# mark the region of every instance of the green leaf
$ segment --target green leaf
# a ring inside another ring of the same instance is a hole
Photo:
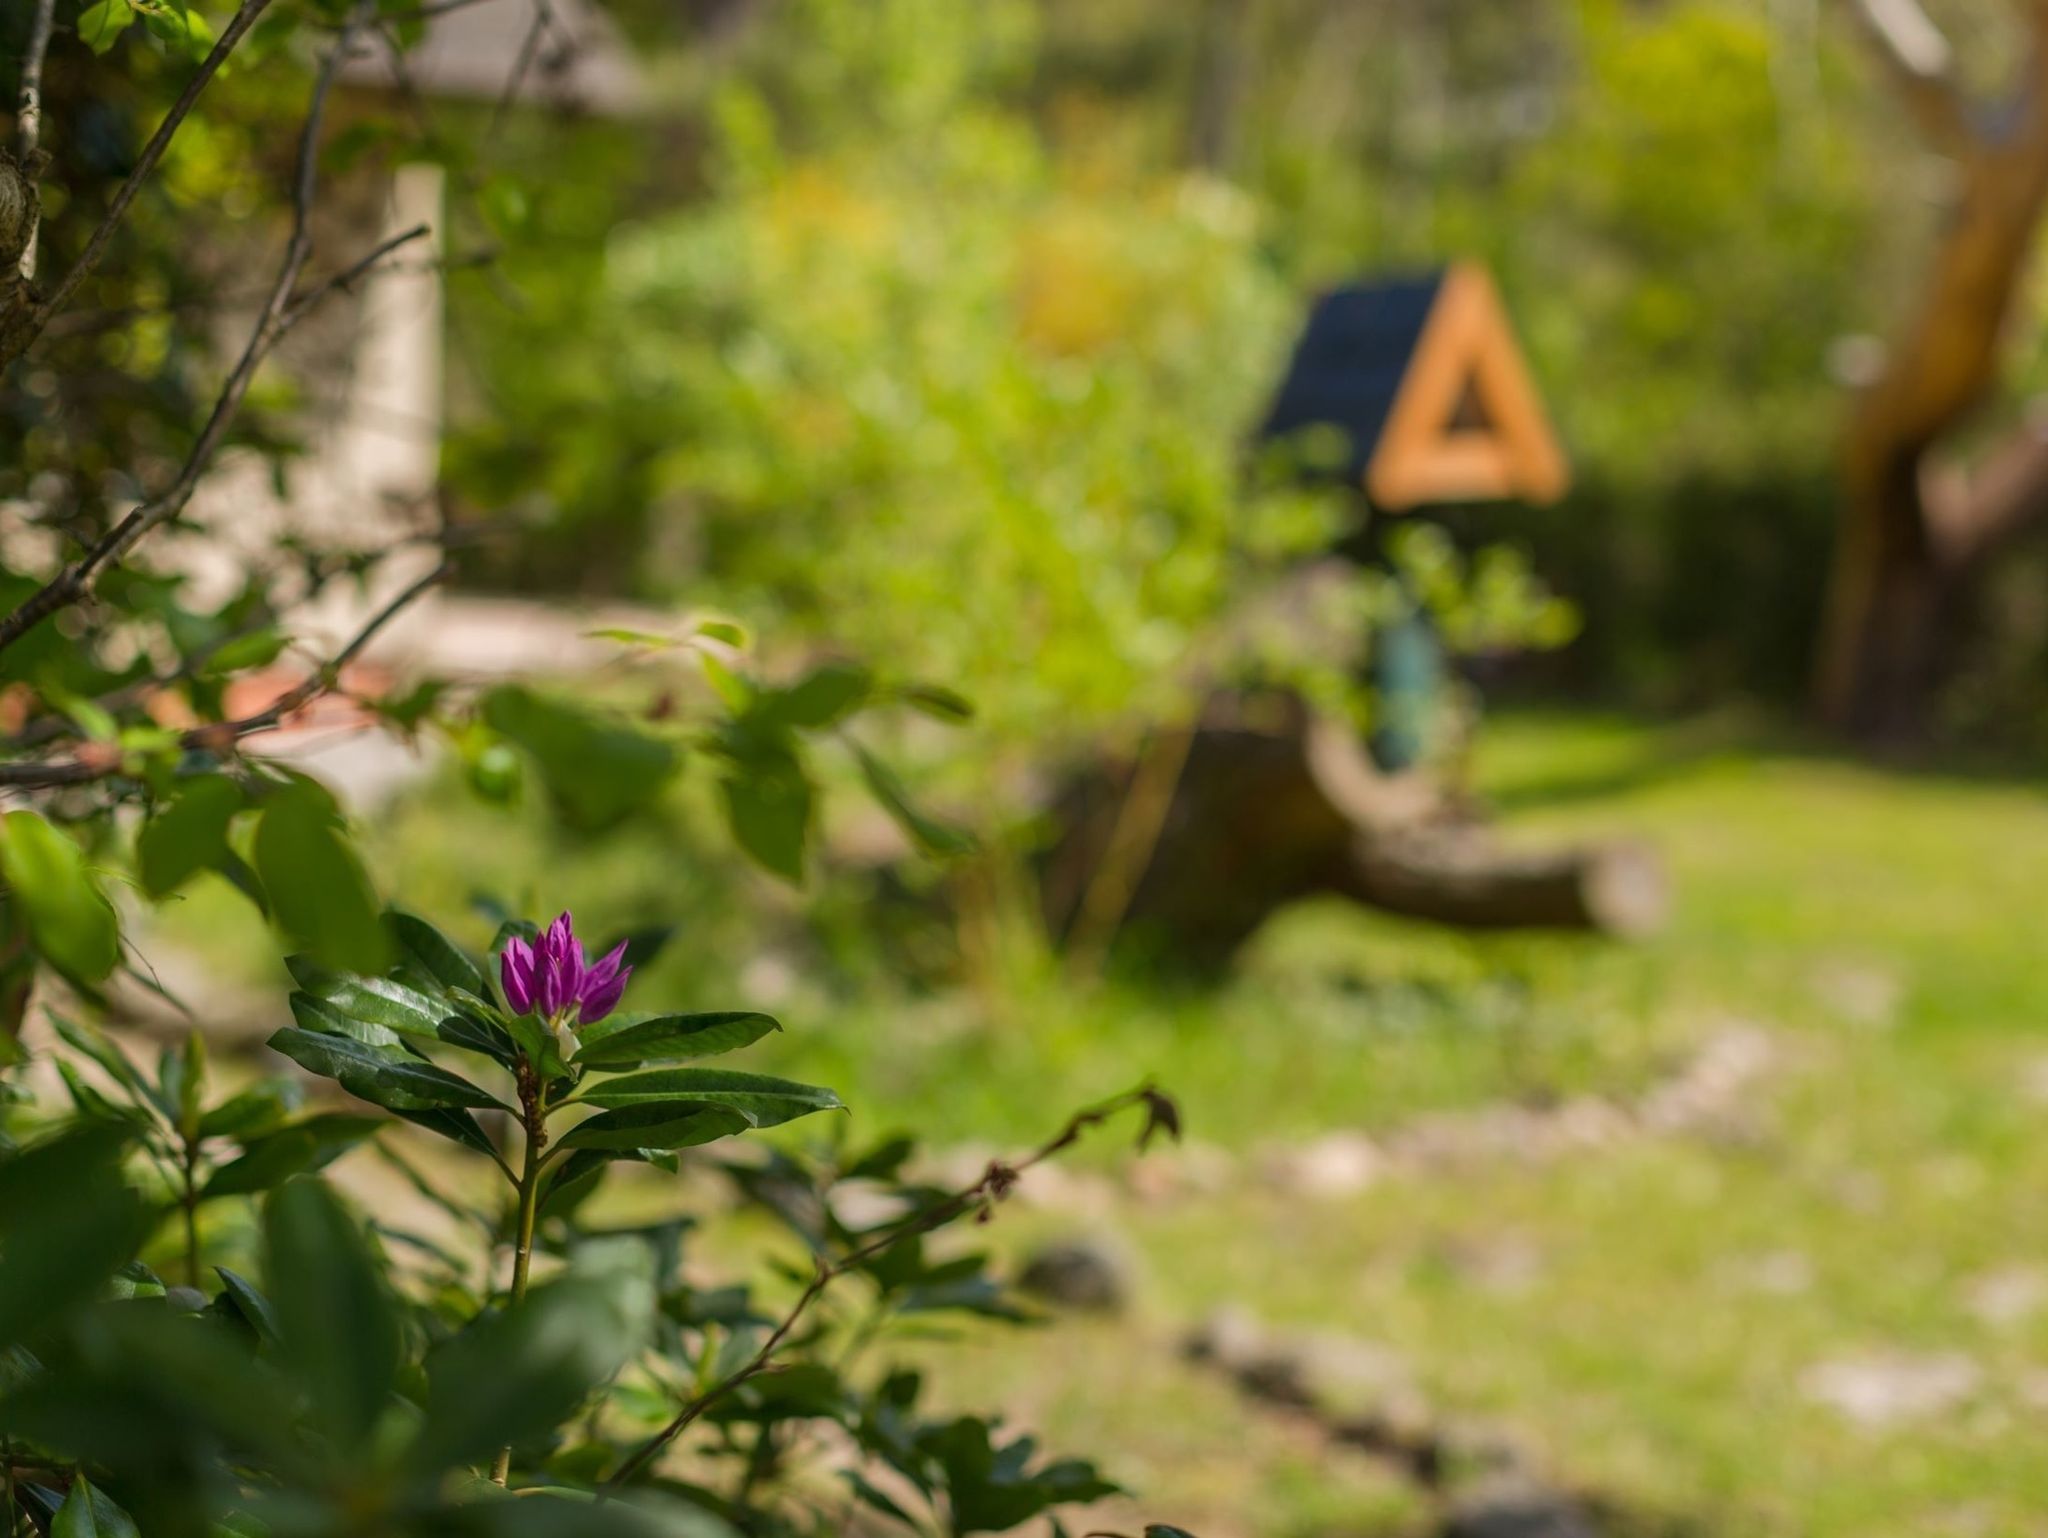
[[[276,1190],[265,1208],[265,1275],[280,1337],[279,1356],[297,1381],[308,1388],[317,1418],[345,1449],[359,1448],[368,1438],[392,1392],[401,1359],[400,1318],[365,1236],[337,1197],[317,1179],[297,1179]]]
[[[230,821],[244,806],[243,790],[226,776],[208,774],[185,781],[177,799],[145,825],[137,841],[138,864],[143,887],[153,897],[164,896],[201,871],[224,865],[229,853],[227,838]]]
[[[744,851],[769,870],[795,883],[803,880],[805,852],[812,817],[813,793],[809,780],[792,755],[780,754],[742,762],[720,782],[729,829]]]
[[[34,812],[17,809],[0,820],[0,877],[4,877],[11,905],[18,903],[36,950],[45,961],[73,981],[89,985],[106,977],[120,961],[120,940],[115,912],[101,891],[78,845]]]
[[[276,1313],[269,1300],[252,1284],[235,1272],[225,1267],[216,1266],[215,1270],[223,1284],[224,1292],[236,1310],[262,1340],[274,1346],[279,1342],[281,1335]]]
[[[428,1110],[397,1110],[393,1113],[403,1119],[489,1157],[498,1158],[497,1149],[469,1111],[449,1108],[436,1108]]]
[[[822,1110],[844,1109],[833,1091],[767,1076],[704,1068],[658,1070],[589,1084],[579,1094],[579,1101],[609,1109],[676,1100],[696,1101],[743,1110],[761,1127],[769,1127]]]
[[[321,1169],[388,1125],[381,1118],[329,1113],[287,1126],[248,1143],[242,1156],[216,1171],[201,1192],[201,1201],[268,1190],[295,1176]]]
[[[744,626],[736,622],[713,619],[709,619],[700,622],[695,628],[695,634],[706,639],[713,640],[737,649],[744,648],[748,642],[748,634]]]
[[[972,836],[962,830],[927,817],[915,808],[892,769],[857,743],[854,750],[865,781],[874,797],[926,854],[955,855],[969,852],[976,846]]]
[[[628,1106],[601,1112],[578,1124],[561,1138],[560,1147],[628,1154],[697,1146],[750,1130],[760,1124],[745,1108],[678,1099]]]
[[[868,669],[850,663],[827,663],[817,668],[792,687],[765,692],[755,709],[756,716],[774,725],[819,729],[841,720],[867,700],[873,689],[873,679]]]
[[[272,1130],[300,1106],[304,1091],[296,1080],[272,1077],[242,1091],[207,1111],[199,1120],[197,1131],[199,1138],[226,1137],[245,1139]]]
[[[77,25],[79,38],[96,54],[103,54],[110,50],[135,17],[128,0],[98,0],[79,14]]]
[[[288,1026],[274,1033],[267,1044],[312,1072],[335,1080],[356,1097],[395,1111],[429,1110],[442,1107],[510,1109],[481,1088],[436,1066],[343,1036],[328,1036]]]
[[[426,920],[406,911],[394,908],[387,911],[386,920],[398,945],[400,958],[445,987],[459,989],[476,996],[487,994],[487,984],[483,971],[469,956]]]
[[[175,1108],[172,1119],[182,1137],[195,1137],[200,1119],[206,1076],[205,1042],[197,1030],[192,1030],[180,1048],[164,1048],[159,1061],[159,1082],[164,1100]]]
[[[150,1218],[141,1199],[126,1185],[121,1170],[128,1135],[120,1129],[96,1126],[47,1141],[0,1161],[0,1346],[25,1338],[62,1311],[87,1301],[93,1291],[130,1257],[148,1230]]]
[[[352,1018],[333,1005],[302,991],[296,991],[288,997],[288,1005],[301,1028],[315,1033],[348,1037],[374,1047],[397,1048],[404,1039],[401,1034],[384,1026]]]
[[[500,686],[484,696],[481,715],[491,727],[526,750],[535,761],[559,811],[573,826],[592,832],[612,825],[652,802],[678,771],[682,757],[674,744],[513,686]]]
[[[582,1045],[572,1061],[580,1066],[614,1069],[633,1068],[647,1062],[672,1062],[718,1055],[745,1047],[781,1027],[774,1017],[757,1012],[708,1012],[648,1017],[613,1016],[581,1030]]]
[[[975,708],[971,701],[954,691],[937,685],[917,684],[902,687],[895,691],[896,698],[927,715],[950,724],[965,724],[974,718]]]
[[[439,1039],[441,1021],[452,1012],[443,1002],[405,984],[391,979],[330,970],[305,956],[291,956],[286,965],[305,993],[346,1018],[384,1028],[395,1033],[432,1040]]]
[[[594,1390],[639,1350],[651,1327],[656,1299],[645,1245],[631,1243],[584,1246],[566,1277],[537,1289],[522,1303],[484,1318],[440,1347],[429,1359],[425,1423],[408,1459],[414,1471],[427,1475],[554,1429]]]
[[[81,1472],[74,1479],[71,1488],[50,1527],[50,1538],[139,1538],[139,1530],[131,1518],[103,1492],[94,1487]]]
[[[258,823],[254,844],[255,864],[268,895],[273,918],[288,937],[320,963],[338,970],[372,974],[382,971],[389,947],[378,906],[360,863],[343,838],[321,794],[301,781],[268,802]]]
[[[288,643],[288,637],[274,628],[267,628],[234,638],[224,643],[208,655],[200,672],[210,676],[219,676],[267,665],[276,660]]]
[[[58,1035],[68,1044],[88,1057],[121,1086],[138,1105],[155,1105],[167,1119],[175,1119],[175,1110],[120,1051],[114,1044],[101,1035],[53,1011],[47,1014]]]

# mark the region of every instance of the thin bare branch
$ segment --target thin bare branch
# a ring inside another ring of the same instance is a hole
[[[306,307],[293,302],[298,279],[312,251],[310,220],[317,183],[318,146],[325,108],[341,62],[351,48],[356,29],[371,16],[371,0],[359,0],[350,23],[327,55],[313,88],[299,144],[293,188],[293,222],[285,252],[262,312],[190,452],[170,484],[124,516],[105,537],[0,622],[0,650],[6,649],[50,616],[87,598],[103,570],[117,563],[151,530],[177,517],[186,506],[239,409],[261,363]],[[245,0],[244,10],[266,4],[269,0]],[[330,281],[315,292],[330,292],[339,282]]]
[[[17,148],[13,174],[22,182],[17,192],[27,207],[26,230],[16,232],[21,240],[17,261],[18,281],[10,284],[9,304],[19,303],[35,273],[39,243],[39,203],[31,184],[39,178],[47,159],[40,147],[42,119],[42,74],[54,21],[54,0],[38,0],[21,66],[16,114]]]
[[[685,1430],[741,1385],[767,1370],[809,1308],[833,1283],[908,1237],[930,1232],[976,1210],[984,1215],[1013,1188],[1025,1172],[1076,1143],[1083,1133],[1132,1107],[1144,1104],[1148,1117],[1141,1143],[1157,1129],[1178,1137],[1178,1115],[1169,1099],[1149,1083],[1075,1113],[1060,1131],[1022,1159],[1012,1162],[992,1161],[978,1180],[880,1237],[829,1263],[820,1259],[815,1276],[787,1314],[748,1361],[685,1404],[671,1420],[636,1448],[599,1490],[600,1501],[624,1487]]]
[[[1971,124],[1968,105],[1953,76],[1952,53],[1947,41],[1916,0],[1849,0],[1849,9],[1882,53],[1922,131],[1942,150],[1962,154],[1976,147],[1979,139]]]
[[[247,737],[277,728],[284,720],[335,688],[342,673],[392,619],[448,576],[453,567],[445,561],[390,600],[345,645],[312,674],[261,711],[229,721],[207,724],[182,733],[179,740],[182,749],[221,753]],[[56,761],[0,764],[0,787],[43,789],[82,784],[108,778],[122,772],[124,755],[110,745],[97,745],[107,749]]]
[[[53,27],[55,0],[37,0],[26,48],[20,65],[20,84],[16,119],[17,157],[24,162],[31,160],[40,148],[43,67]]]
[[[135,166],[116,193],[104,217],[92,233],[80,255],[48,295],[30,302],[23,313],[0,322],[0,367],[12,361],[31,345],[55,312],[61,309],[98,263],[119,225],[180,127],[219,68],[266,9],[272,0],[244,0],[138,157]]]

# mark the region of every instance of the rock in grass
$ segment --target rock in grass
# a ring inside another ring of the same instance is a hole
[[[1126,1259],[1109,1246],[1094,1240],[1069,1240],[1048,1245],[1035,1252],[1026,1262],[1017,1281],[1022,1290],[1057,1306],[1080,1312],[1119,1313],[1128,1305],[1131,1289],[1130,1267]]]

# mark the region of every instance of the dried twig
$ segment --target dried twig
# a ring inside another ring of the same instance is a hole
[[[814,1302],[837,1280],[910,1237],[935,1230],[975,1210],[986,1217],[1026,1171],[1075,1144],[1084,1132],[1134,1106],[1145,1105],[1148,1119],[1139,1139],[1141,1146],[1160,1130],[1177,1139],[1180,1129],[1177,1109],[1168,1097],[1149,1083],[1075,1113],[1060,1131],[1025,1157],[1014,1162],[992,1161],[978,1180],[878,1238],[829,1263],[819,1258],[816,1274],[794,1305],[748,1361],[687,1402],[669,1422],[638,1446],[599,1490],[601,1500],[625,1486],[692,1424],[741,1385],[765,1371]]]
[[[293,189],[293,223],[285,252],[261,313],[206,422],[175,478],[161,491],[132,510],[82,556],[0,621],[0,651],[11,645],[51,615],[87,599],[102,571],[118,562],[151,530],[177,517],[185,508],[245,397],[260,364],[313,301],[356,280],[368,261],[423,232],[418,230],[383,244],[376,253],[303,296],[295,296],[296,283],[312,251],[310,221],[317,184],[318,147],[325,107],[341,63],[351,47],[356,32],[372,13],[371,0],[362,0],[325,60],[313,87],[299,143]],[[270,0],[245,0],[236,20],[252,19]],[[219,44],[209,59],[222,55]]]
[[[222,753],[248,736],[268,731],[336,686],[342,673],[392,619],[450,573],[451,564],[444,562],[386,603],[345,645],[312,674],[260,711],[237,719],[203,725],[184,732],[178,740],[182,749]],[[112,744],[96,744],[97,751],[82,751],[64,760],[21,763],[0,763],[0,787],[44,789],[89,783],[122,773],[126,756]]]

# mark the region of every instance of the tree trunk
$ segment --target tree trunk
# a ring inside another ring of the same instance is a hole
[[[1919,733],[1936,685],[1947,576],[1939,547],[1932,535],[1917,453],[1875,464],[1851,462],[1843,478],[1843,503],[1822,642],[1818,687],[1823,712],[1830,724],[1864,740],[1904,741]]]
[[[1837,548],[1816,659],[1815,704],[1828,723],[1862,737],[1900,739],[1922,731],[1936,685],[1947,598],[1966,569],[2048,505],[2048,462],[2028,435],[1995,456],[1981,486],[1936,483],[1928,474],[1931,453],[1969,419],[1996,386],[2014,299],[2031,257],[2048,190],[2048,4],[2026,8],[2030,45],[2009,99],[1986,111],[1965,100],[1952,76],[1948,45],[1912,0],[1849,0],[1899,83],[1903,103],[1956,171],[1952,210],[1929,272],[1879,374],[1860,388],[1847,430]]]

